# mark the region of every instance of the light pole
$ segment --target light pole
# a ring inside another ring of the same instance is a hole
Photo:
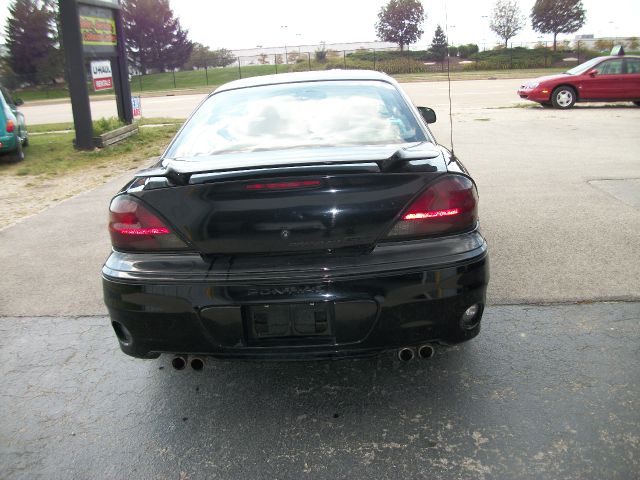
[[[300,57],[301,53],[301,38],[302,34],[301,33],[297,33],[295,34],[297,38],[296,42],[298,43],[298,54]]]
[[[259,49],[259,52],[257,56],[258,58],[258,63],[261,64],[262,64],[261,61],[263,59],[262,54],[262,45],[256,45],[256,48]]]
[[[486,49],[486,38],[483,38],[483,51],[487,50]],[[488,20],[488,16],[486,15],[482,15],[481,18]]]
[[[287,47],[286,43],[287,43],[286,37],[286,33],[288,26],[286,25],[281,25],[281,27],[280,27],[284,32],[284,41],[285,59],[285,63],[288,67],[288,58]]]

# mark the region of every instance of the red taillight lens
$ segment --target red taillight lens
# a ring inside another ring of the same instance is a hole
[[[110,206],[110,213],[109,230],[113,247],[122,250],[148,251],[167,250],[184,250],[188,248],[186,244],[171,231],[158,216],[152,213],[133,197],[128,195],[120,195],[113,199]]]
[[[400,219],[389,232],[388,237],[392,238],[403,237],[418,237],[449,234],[467,230],[474,227],[478,218],[477,208],[478,202],[477,192],[473,183],[469,178],[459,175],[449,175],[437,181],[420,195],[403,213]]]
[[[8,133],[12,133],[15,129],[15,124],[13,120],[7,120],[6,123],[6,132]]]

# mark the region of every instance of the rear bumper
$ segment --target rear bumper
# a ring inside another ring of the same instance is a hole
[[[10,134],[12,135],[0,136],[0,152],[10,152],[16,150],[18,140],[16,135]]]
[[[470,305],[479,304],[478,323],[482,314],[489,274],[486,242],[477,231],[443,239],[378,246],[371,254],[336,259],[331,257],[308,258],[282,257],[255,258],[242,261],[219,258],[212,262],[195,255],[137,255],[113,252],[103,268],[104,297],[122,350],[129,355],[150,358],[162,353],[182,353],[234,358],[289,359],[334,358],[372,355],[388,349],[434,341],[457,342],[469,339],[478,334],[479,324],[472,329],[461,328],[461,316]],[[265,307],[315,308],[319,305],[330,314],[330,327],[324,335],[256,338],[252,311]]]

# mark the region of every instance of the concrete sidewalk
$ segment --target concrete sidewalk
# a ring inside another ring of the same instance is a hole
[[[0,263],[3,267],[3,273],[0,277],[0,315],[61,315],[106,314],[106,309],[102,302],[100,270],[111,249],[107,228],[109,199],[132,177],[129,173],[118,177],[95,189],[64,201],[38,214],[0,231]]]

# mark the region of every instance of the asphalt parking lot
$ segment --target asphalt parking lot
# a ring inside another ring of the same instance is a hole
[[[385,478],[637,478],[640,467],[640,161],[640,109],[624,104],[612,106],[586,105],[564,112],[522,106],[514,93],[518,80],[453,82],[454,147],[479,184],[482,228],[490,244],[492,276],[483,333],[465,346],[439,350],[433,360],[400,365],[388,355],[376,360],[301,364],[208,362],[204,372],[172,372],[167,358],[151,361],[132,360],[119,352],[101,301],[99,270],[109,248],[105,225],[108,198],[126,179],[118,179],[0,231],[0,291],[0,374],[4,384],[0,403],[0,478]],[[449,145],[445,83],[409,84],[406,88],[415,103],[434,107],[440,116],[433,129],[441,143]]]

